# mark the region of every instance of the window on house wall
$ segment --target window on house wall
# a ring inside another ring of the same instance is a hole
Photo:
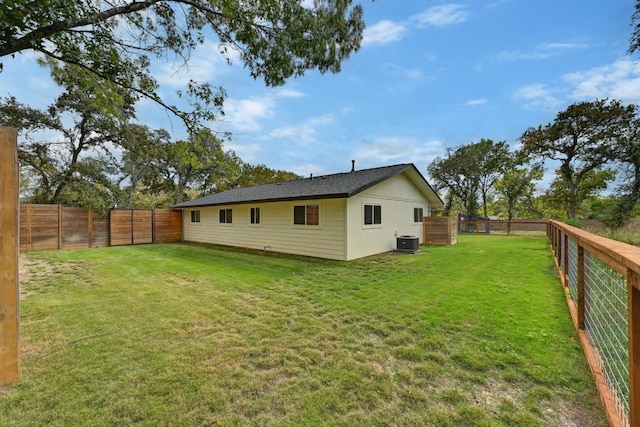
[[[420,224],[423,220],[423,208],[414,208],[414,222],[416,223],[420,222]]]
[[[260,207],[255,207],[250,209],[250,223],[253,224],[260,224],[261,222],[261,211]]]
[[[381,205],[365,204],[364,207],[364,225],[380,225],[382,222],[382,209]]]
[[[294,207],[294,225],[319,225],[319,205],[298,205]]]
[[[231,224],[232,222],[232,209],[220,209],[219,214],[219,222],[222,223]]]
[[[199,223],[200,221],[200,211],[198,210],[193,210],[190,212],[191,218],[191,222],[194,223]]]

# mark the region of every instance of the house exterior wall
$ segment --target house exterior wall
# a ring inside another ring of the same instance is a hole
[[[337,199],[311,200],[286,202],[274,202],[191,208],[184,209],[184,241],[210,243],[262,250],[265,250],[346,261],[345,229],[345,219],[346,199]],[[294,225],[294,206],[319,204],[319,225]],[[220,223],[219,209],[232,209],[232,224]],[[251,208],[260,207],[260,224],[250,224]],[[191,222],[191,211],[200,211],[200,222]]]
[[[423,216],[430,216],[430,207],[425,197],[404,174],[400,174],[374,186],[348,199],[347,204],[347,259],[349,260],[396,249],[396,237],[403,235],[416,235],[422,244],[422,217],[419,222],[414,222],[414,208],[423,208]],[[368,204],[381,206],[382,219],[381,224],[364,225],[364,206]]]

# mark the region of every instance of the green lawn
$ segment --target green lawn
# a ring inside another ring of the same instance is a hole
[[[423,246],[420,255],[383,255],[346,263],[201,245],[160,245],[27,253],[29,274],[22,284],[21,318],[22,380],[0,390],[0,425],[286,426],[565,426],[606,426],[603,411],[574,330],[545,238],[463,235],[458,246]]]

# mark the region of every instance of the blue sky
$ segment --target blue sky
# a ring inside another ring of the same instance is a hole
[[[446,148],[486,139],[505,141],[515,147],[526,128],[550,123],[558,112],[575,102],[607,97],[640,104],[640,56],[627,56],[634,0],[473,0],[453,2],[414,0],[362,0],[367,28],[361,49],[345,62],[339,75],[310,72],[274,89],[252,79],[240,63],[229,67],[217,52],[215,42],[209,41],[194,53],[189,70],[176,71],[172,63],[154,62],[153,71],[167,98],[190,77],[224,87],[228,96],[225,105],[226,116],[209,126],[215,130],[230,131],[234,136],[224,147],[232,149],[246,162],[292,171],[304,176],[348,171],[354,158],[357,169],[412,161],[426,177],[426,166],[437,156],[444,156]],[[34,54],[24,53],[13,59],[3,58],[4,70],[0,75],[0,96],[14,95],[22,102],[38,108],[50,104],[58,91],[44,70],[35,65]],[[177,138],[186,137],[179,123],[147,101],[138,106],[138,119],[152,128],[165,127]]]

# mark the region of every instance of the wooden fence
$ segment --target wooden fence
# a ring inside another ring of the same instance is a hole
[[[610,425],[640,427],[640,248],[592,234],[556,221],[549,221],[547,232],[550,239],[571,313],[605,407]]]
[[[425,243],[437,245],[452,245],[457,243],[458,239],[458,221],[456,216],[435,216],[433,217],[423,217],[423,242]]]
[[[546,233],[548,219],[517,219],[512,221],[504,220],[463,220],[459,221],[459,231],[469,233],[507,233],[507,231],[512,232],[537,232]]]
[[[182,214],[180,210],[162,209],[112,209],[109,214],[103,216],[88,208],[63,207],[59,205],[46,205],[31,204],[20,206],[20,251],[66,249],[89,248],[150,243],[161,243],[178,242],[182,240]]]

